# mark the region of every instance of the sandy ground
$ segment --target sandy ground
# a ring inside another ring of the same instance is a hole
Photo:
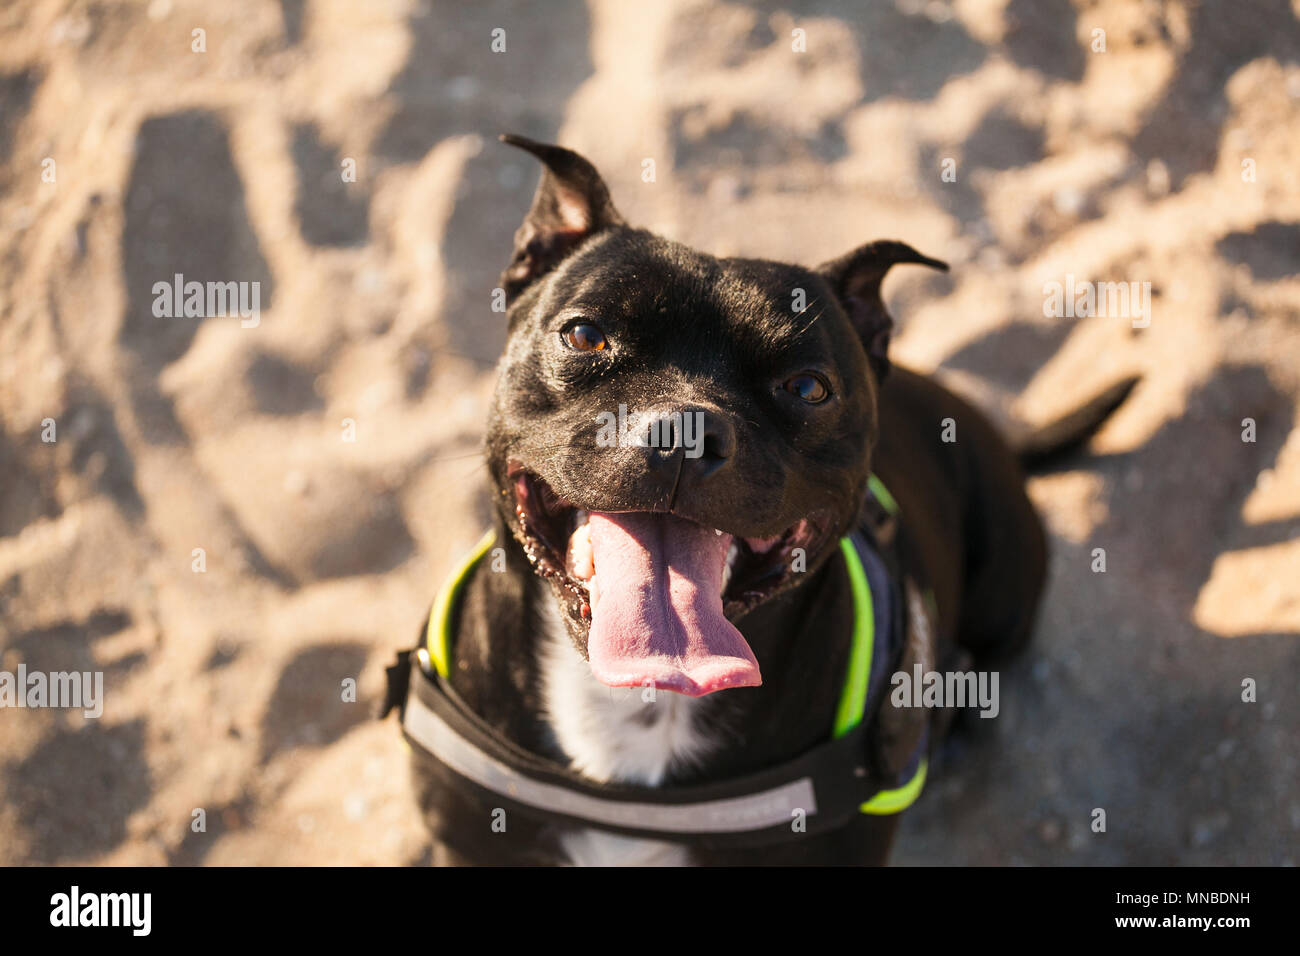
[[[503,328],[490,294],[538,175],[530,158],[494,142],[502,130],[565,142],[597,162],[627,218],[708,250],[816,263],[875,237],[898,237],[954,265],[948,277],[900,269],[886,289],[902,328],[895,355],[947,378],[1004,419],[1044,420],[1127,371],[1144,375],[1138,391],[1075,466],[1032,482],[1053,533],[1052,587],[1033,653],[1002,675],[1002,716],[974,724],[948,748],[898,845],[898,863],[1300,863],[1300,51],[1299,2],[990,0],[849,4],[601,3],[232,2],[15,0],[0,11],[0,670],[102,670],[107,698],[101,719],[64,711],[0,709],[0,863],[398,864],[428,860],[395,724],[370,719],[389,657],[412,641],[438,581],[487,520],[479,441]],[[154,317],[154,282],[185,279],[260,282],[260,321]],[[1064,279],[1151,282],[1151,320],[1044,317],[1043,285]],[[1107,573],[1092,572],[1094,548],[1106,549]]]

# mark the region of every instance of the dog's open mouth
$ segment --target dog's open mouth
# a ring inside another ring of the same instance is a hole
[[[770,538],[744,538],[665,512],[604,512],[584,510],[559,496],[539,477],[518,467],[510,474],[525,550],[538,573],[559,582],[572,616],[589,623],[588,656],[595,678],[610,686],[652,686],[697,697],[727,688],[761,684],[760,668],[747,642],[731,621],[790,583],[827,542],[829,522],[820,516],[801,519],[784,533]]]

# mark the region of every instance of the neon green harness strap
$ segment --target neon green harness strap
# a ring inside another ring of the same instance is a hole
[[[839,541],[853,593],[855,621],[847,675],[837,709],[833,733],[836,738],[846,735],[860,723],[865,709],[870,677],[874,644],[874,606],[865,571],[855,543],[847,536]],[[900,788],[881,791],[859,807],[861,812],[873,815],[895,814],[911,806],[920,795],[927,774],[927,760],[922,758],[912,778]],[[879,480],[872,475],[872,492],[888,511],[896,513],[897,505]]]
[[[839,738],[848,734],[860,723],[865,708],[872,663],[874,640],[874,606],[864,567],[855,545],[847,535],[840,540],[840,548],[845,561],[854,602],[854,627],[847,672],[836,713],[832,736]]]
[[[868,488],[877,501],[892,515],[898,516],[901,510],[895,499],[881,480],[873,472],[868,479]]]
[[[882,790],[871,799],[860,806],[860,812],[873,815],[887,815],[899,813],[912,805],[920,795],[926,779],[929,759],[923,757],[911,779],[901,787],[890,790]]]
[[[854,628],[846,677],[836,711],[832,735],[837,739],[848,734],[861,722],[867,701],[875,637],[874,604],[862,560],[851,538],[846,536],[839,543],[850,581],[854,604]],[[437,596],[427,625],[426,642],[429,656],[438,674],[445,679],[448,675],[451,656],[451,621],[456,601],[472,569],[489,550],[495,541],[494,531],[489,530],[453,572]],[[923,758],[912,778],[901,787],[880,792],[859,807],[862,813],[878,815],[898,813],[910,806],[919,796],[926,778],[927,761]],[[898,514],[898,506],[883,484],[873,474],[869,481],[870,491],[890,514]]]
[[[451,638],[450,634],[452,613],[457,598],[473,568],[494,543],[495,531],[489,530],[451,575],[437,595],[428,623],[426,633],[427,650],[437,672],[441,677],[446,678],[449,673]]]

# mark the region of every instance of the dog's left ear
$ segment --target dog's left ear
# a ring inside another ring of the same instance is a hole
[[[551,270],[581,242],[603,229],[625,223],[613,205],[607,187],[592,164],[576,152],[558,146],[540,143],[518,135],[508,134],[500,137],[501,141],[529,152],[540,160],[545,168],[531,207],[515,236],[513,259],[500,279],[509,302],[530,283]]]
[[[947,272],[947,263],[925,256],[904,243],[890,240],[880,240],[862,246],[843,256],[819,266],[817,270],[829,282],[859,335],[878,379],[883,378],[889,367],[887,351],[894,324],[886,310],[880,292],[882,280],[892,265],[903,263],[921,264]]]

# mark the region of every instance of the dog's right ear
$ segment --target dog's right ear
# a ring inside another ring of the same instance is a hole
[[[922,264],[941,271],[949,270],[946,263],[923,255],[907,244],[891,240],[879,240],[864,245],[837,259],[822,264],[817,270],[830,284],[848,315],[863,345],[878,380],[883,379],[889,370],[888,348],[893,329],[893,321],[886,309],[881,294],[881,283],[892,265],[903,263]]]
[[[513,258],[500,280],[509,303],[529,284],[551,270],[580,243],[601,230],[625,223],[611,202],[607,187],[592,164],[577,153],[558,146],[540,143],[509,133],[500,137],[501,141],[525,150],[538,158],[545,168],[531,207],[515,236]]]

